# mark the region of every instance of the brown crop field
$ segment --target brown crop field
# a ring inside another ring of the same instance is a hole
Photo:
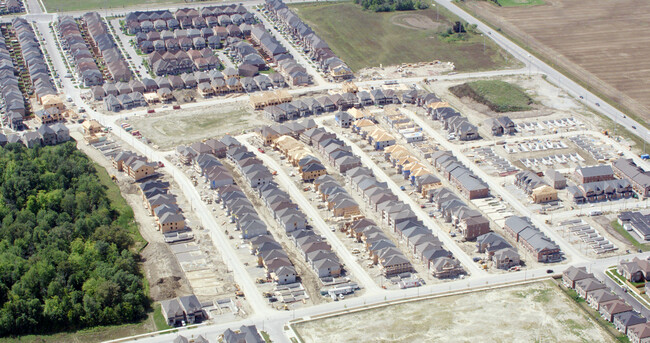
[[[619,103],[645,122],[650,120],[650,58],[650,33],[646,24],[650,22],[650,2],[639,0],[592,0],[587,2],[578,0],[547,0],[544,5],[513,7],[497,7],[486,1],[471,0],[465,2],[462,6],[478,17],[516,40],[520,44],[529,47],[543,56],[546,61],[570,73],[612,100]]]

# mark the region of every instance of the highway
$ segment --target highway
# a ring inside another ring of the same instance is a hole
[[[547,80],[551,81],[592,109],[606,116],[643,140],[649,141],[650,137],[650,130],[596,96],[569,78],[565,76],[541,60],[526,51],[500,33],[494,30],[456,5],[450,0],[436,0],[436,2],[470,24],[476,24],[478,29],[509,53],[524,63],[530,70],[539,72],[547,76]]]

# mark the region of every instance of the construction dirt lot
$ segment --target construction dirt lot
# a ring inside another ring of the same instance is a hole
[[[650,62],[647,58],[650,47],[650,36],[637,26],[629,23],[647,23],[650,19],[650,1],[622,0],[618,1],[596,0],[587,2],[575,0],[547,0],[545,5],[536,6],[498,7],[487,1],[466,1],[462,6],[476,16],[523,44],[542,54],[548,62],[560,66],[610,98],[620,103],[647,121],[650,117],[650,100],[647,96],[650,86],[647,81],[650,77]]]
[[[101,152],[90,145],[86,144],[78,132],[71,133],[78,141],[78,147],[94,161],[106,169],[108,173],[115,176],[122,195],[133,210],[135,218],[139,225],[139,231],[148,244],[140,253],[143,263],[143,270],[150,286],[150,297],[155,301],[163,300],[190,294],[195,294],[204,302],[231,295],[234,288],[234,281],[219,253],[215,251],[212,243],[206,232],[198,225],[199,221],[190,210],[191,206],[182,194],[178,186],[169,175],[161,174],[159,180],[170,182],[170,192],[175,195],[179,205],[184,211],[187,225],[193,229],[194,235],[194,241],[171,244],[165,244],[162,233],[158,231],[155,219],[146,209],[137,185],[124,173],[119,172],[113,168],[110,157],[104,156]],[[120,144],[124,149],[129,150],[128,145],[111,135],[111,139]]]
[[[248,129],[259,126],[265,122],[261,115],[254,113],[247,103],[240,102],[235,104],[221,105],[214,107],[206,107],[187,109],[177,112],[148,116],[133,116],[123,122],[128,122],[144,136],[149,139],[161,149],[166,150],[174,148],[178,145],[192,143],[206,138],[222,136],[226,134],[239,134]]]
[[[453,341],[474,342],[543,342],[614,342],[613,338],[603,330],[580,309],[551,281],[537,283],[502,289],[451,296],[375,309],[319,320],[309,321],[295,326],[304,342],[334,341],[339,342],[449,342]]]

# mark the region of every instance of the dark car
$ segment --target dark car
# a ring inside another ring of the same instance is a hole
[[[636,126],[632,125],[631,127],[636,130],[637,129]]]
[[[546,270],[547,274],[551,274],[555,272],[551,269],[548,269]]]

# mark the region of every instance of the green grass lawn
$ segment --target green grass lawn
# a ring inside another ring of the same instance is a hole
[[[180,0],[87,0],[83,1],[73,0],[43,0],[43,1],[48,12],[84,11],[104,9],[107,6],[112,9],[119,8],[126,8],[132,6],[151,4],[176,3],[184,2]]]
[[[643,251],[650,251],[650,245],[648,244],[643,244],[638,242],[629,232],[624,229],[622,225],[620,225],[616,219],[611,222],[611,226],[619,233],[629,241],[636,249],[640,249]]]
[[[498,3],[503,7],[508,7],[527,6],[542,5],[546,3],[542,0],[498,0]]]
[[[272,339],[271,341],[269,334],[268,333],[264,331],[260,331],[260,333],[265,342],[266,343],[272,343]]]
[[[156,328],[158,331],[162,330],[171,329],[171,328],[167,323],[161,311],[161,307],[160,303],[156,303],[153,307],[154,309],[153,318]]]
[[[150,332],[156,331],[152,317],[152,313],[149,313],[149,316],[140,323],[119,325],[117,326],[101,326],[93,328],[81,330],[74,332],[67,332],[48,335],[27,335],[13,338],[11,337],[0,338],[0,343],[59,343],[82,342],[88,343],[97,342],[102,342],[119,338],[142,334]]]
[[[480,103],[487,105],[492,110],[498,112],[504,112],[523,111],[531,109],[530,105],[533,100],[519,87],[510,83],[498,80],[481,80],[469,82],[449,89],[458,97],[468,96]]]
[[[454,62],[457,71],[491,70],[516,65],[517,61],[510,56],[506,62],[506,53],[495,45],[489,39],[485,39],[485,54],[483,50],[483,39],[480,35],[468,34],[467,40],[451,42],[443,41],[437,33],[447,30],[457,18],[444,9],[439,7],[439,18],[434,7],[424,10],[401,12],[385,12],[377,13],[363,10],[360,6],[347,2],[323,3],[319,2],[290,5],[300,17],[304,20],[329,44],[333,51],[355,71],[368,67],[385,66],[438,60]]]

